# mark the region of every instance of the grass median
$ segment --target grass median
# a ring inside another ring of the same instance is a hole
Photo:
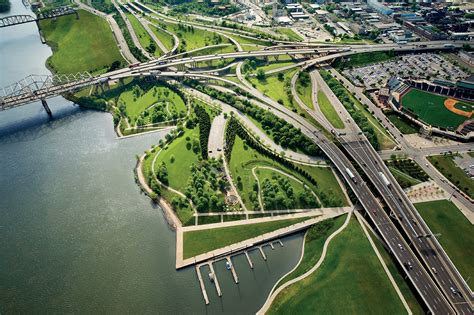
[[[334,128],[338,129],[342,129],[344,128],[344,124],[337,112],[332,105],[324,92],[320,90],[320,91],[317,92],[317,98],[320,108],[324,115],[333,126]]]

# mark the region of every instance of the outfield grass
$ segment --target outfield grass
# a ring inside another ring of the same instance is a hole
[[[130,13],[126,13],[127,18],[130,22],[135,33],[142,47],[143,48],[148,51],[148,47],[153,43],[154,46],[155,44],[156,49],[153,54],[149,51],[151,55],[153,55],[156,57],[160,57],[163,53],[158,46],[153,40],[140,22],[134,15]]]
[[[253,190],[255,179],[251,170],[257,166],[267,166],[276,168],[294,176],[302,181],[316,193],[321,200],[324,206],[335,204],[342,205],[347,204],[341,188],[330,168],[322,168],[299,165],[298,166],[308,171],[318,182],[318,188],[311,184],[305,179],[294,171],[289,169],[265,156],[260,154],[248,146],[244,146],[243,140],[236,136],[229,164],[229,168],[234,182],[237,182],[237,176],[241,178],[241,185],[236,185],[243,202],[249,210],[259,210],[257,195]]]
[[[109,25],[105,20],[86,11],[78,10],[79,18],[77,20],[75,15],[71,15],[50,19],[40,20],[40,26],[42,31],[48,44],[52,47],[53,55],[47,59],[47,66],[57,73],[74,73],[84,71],[88,71],[94,73],[102,73],[106,71],[114,61],[119,61],[122,66],[126,64],[118,49]]]
[[[403,107],[418,115],[418,118],[428,124],[444,128],[456,128],[466,120],[470,118],[455,113],[447,109],[444,105],[444,101],[450,97],[438,95],[415,89],[412,89],[402,97],[401,102]]]
[[[440,200],[414,204],[434,235],[439,234],[438,240],[465,280],[474,278],[474,266],[472,263],[472,253],[474,253],[474,227],[453,203],[446,200]]]
[[[386,114],[386,116],[397,128],[402,134],[413,134],[418,132],[419,128],[417,126],[410,122],[405,118],[401,117],[398,115],[394,113],[388,113],[390,114]]]
[[[268,314],[401,314],[406,312],[395,290],[390,282],[358,222],[353,217],[345,230],[333,239],[329,246],[326,258],[318,270],[306,278],[284,289],[273,302]],[[376,301],[369,304],[368,301]]]
[[[321,110],[330,123],[332,124],[334,128],[338,129],[342,129],[344,128],[344,124],[337,112],[332,105],[323,91],[319,90],[317,93],[317,99]]]
[[[296,90],[300,98],[305,104],[308,108],[313,109],[314,109],[314,107],[312,97],[312,85],[310,81],[305,87],[301,82],[300,76],[298,76],[298,78],[296,82]]]
[[[299,218],[295,219],[286,219],[274,221],[227,227],[203,230],[184,232],[183,235],[183,257],[185,259],[217,249],[236,243],[270,232],[307,220],[309,218]]]
[[[336,218],[329,219],[319,223],[309,229],[306,235],[305,240],[303,257],[297,268],[291,273],[286,276],[278,283],[277,287],[279,287],[285,283],[303,274],[312,268],[318,261],[321,255],[324,243],[328,237],[338,229],[344,222],[347,216],[348,215],[343,215]]]
[[[474,198],[474,181],[460,168],[457,165],[454,161],[454,155],[437,155],[427,157],[430,162],[450,181],[460,189],[467,194],[472,198]]]

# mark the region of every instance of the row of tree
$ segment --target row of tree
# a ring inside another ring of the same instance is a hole
[[[327,71],[322,70],[321,75],[331,89],[341,102],[351,116],[362,131],[366,136],[374,149],[378,150],[380,146],[374,129],[371,125],[368,119],[355,105],[348,92],[337,79],[333,78]]]
[[[201,150],[201,154],[203,159],[207,159],[208,157],[208,143],[211,125],[211,120],[209,115],[203,107],[199,105],[195,106],[194,111],[198,119],[199,129],[199,133]]]
[[[237,96],[214,89],[210,87],[201,85],[197,81],[187,80],[186,83],[196,89],[234,107],[240,111],[250,116],[260,123],[268,135],[272,138],[274,142],[280,145],[284,148],[289,148],[293,150],[299,150],[306,154],[314,156],[319,156],[323,155],[322,151],[307,137],[298,129],[289,123],[270,112],[254,105],[247,99],[241,99]]]

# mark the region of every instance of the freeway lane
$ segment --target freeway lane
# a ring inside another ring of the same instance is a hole
[[[265,96],[253,88],[245,86],[243,89],[250,93],[270,106],[265,105],[258,102],[253,102],[258,106],[271,111],[277,116],[286,120],[298,128],[318,145],[335,165],[352,189],[374,223],[400,265],[404,267],[409,278],[432,313],[447,314],[453,314],[455,313],[440,291],[398,231],[395,226],[371,192],[362,180],[351,163],[335,144],[331,142],[313,126],[300,116],[269,98]],[[352,181],[345,169],[349,169],[355,177],[357,181]]]
[[[435,238],[431,237],[432,233],[416,210],[412,205],[389,171],[385,166],[383,162],[367,140],[361,136],[359,140],[349,139],[346,135],[341,141],[349,153],[364,170],[383,198],[391,210],[396,216],[412,245],[419,254],[426,267],[442,289],[445,295],[459,314],[472,314],[472,308],[469,304],[472,303],[472,294],[469,288],[440,245]],[[381,172],[390,183],[388,186],[380,174]],[[452,287],[463,294],[453,294]]]

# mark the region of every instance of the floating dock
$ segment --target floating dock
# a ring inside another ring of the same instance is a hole
[[[248,251],[246,251],[244,252],[248,262],[251,269],[253,269],[253,264],[248,253]]]
[[[200,266],[196,266],[196,270],[197,274],[201,289],[206,305],[210,304],[209,303],[209,301],[207,293],[205,287],[200,270]]]
[[[234,266],[231,261],[231,257],[230,256],[226,256],[226,261],[230,264],[231,268],[230,270],[233,276],[235,283],[238,284],[239,282],[238,277],[235,270]]]

